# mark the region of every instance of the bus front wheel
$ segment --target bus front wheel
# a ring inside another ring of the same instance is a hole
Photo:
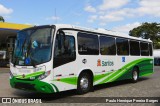
[[[90,74],[85,72],[81,73],[78,79],[78,83],[77,90],[78,94],[84,94],[90,91],[92,87],[92,83]]]

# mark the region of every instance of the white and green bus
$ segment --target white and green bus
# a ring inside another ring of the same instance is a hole
[[[69,25],[57,24],[55,25],[37,26],[22,30],[18,33],[12,60],[10,64],[10,85],[14,88],[26,90],[36,91],[46,93],[54,93],[73,89],[77,89],[79,94],[83,94],[88,92],[93,89],[94,86],[97,85],[120,80],[130,79],[135,83],[141,77],[151,75],[154,71],[153,65],[152,40],[146,39],[138,38],[115,32],[99,29],[91,29]]]

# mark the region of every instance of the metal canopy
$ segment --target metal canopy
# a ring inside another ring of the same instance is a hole
[[[4,29],[0,29],[0,42],[2,43],[6,42],[7,38],[10,37],[16,37],[16,35],[18,31],[18,30],[5,29],[4,31]]]
[[[6,42],[6,41],[8,37],[16,37],[17,32],[22,29],[27,28],[32,26],[30,25],[18,24],[12,23],[0,22],[0,43],[2,43]]]

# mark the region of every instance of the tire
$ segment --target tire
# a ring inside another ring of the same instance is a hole
[[[85,72],[84,72],[82,73],[81,73],[78,79],[77,92],[79,94],[84,94],[88,92],[92,89],[93,86],[92,81],[90,74],[89,74]]]
[[[135,83],[138,81],[139,77],[138,69],[135,67],[134,69],[133,67],[132,74],[132,82]]]

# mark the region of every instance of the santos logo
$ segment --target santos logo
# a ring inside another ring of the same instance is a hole
[[[98,66],[114,66],[114,62],[112,61],[107,60],[103,61],[102,61],[99,59],[98,58],[97,65]]]
[[[114,62],[112,61],[102,61],[102,66],[114,66]]]

